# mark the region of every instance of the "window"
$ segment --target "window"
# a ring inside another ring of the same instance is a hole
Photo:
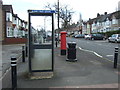
[[[106,21],[106,25],[109,26],[110,25],[109,21]]]
[[[22,31],[23,35],[21,36],[25,37],[25,31],[24,30]]]
[[[19,21],[19,26],[23,25],[22,24],[20,18],[19,20],[18,23]]]
[[[6,13],[6,21],[12,21],[12,14],[10,13]]]
[[[13,17],[13,24],[17,24],[17,18],[15,17]]]
[[[13,35],[14,33],[12,28],[11,27],[7,27],[7,37],[13,37]]]
[[[102,22],[102,26],[105,26],[105,22]]]
[[[22,31],[20,30],[18,30],[18,37],[20,37],[21,39],[22,35]]]
[[[112,37],[116,37],[115,33],[113,36],[112,34]]]
[[[18,30],[15,26],[14,31],[14,36],[15,38],[18,37]]]
[[[17,29],[19,26],[19,19],[17,17]]]
[[[115,19],[113,19],[112,22],[112,24],[117,24],[117,20]]]

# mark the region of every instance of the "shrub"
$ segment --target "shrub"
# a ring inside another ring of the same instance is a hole
[[[120,34],[120,30],[115,30],[117,31],[110,31],[105,33],[106,36],[109,37],[113,34]]]
[[[102,34],[106,36],[107,39],[109,37],[113,34],[120,34],[120,30],[115,30],[117,31],[113,31],[103,32],[98,32],[98,34]],[[91,34],[95,34],[97,33],[93,33]]]

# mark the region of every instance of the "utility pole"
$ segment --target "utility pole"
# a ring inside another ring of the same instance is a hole
[[[58,30],[59,28],[59,0],[58,1]]]
[[[58,1],[58,44],[59,42],[59,36],[60,32],[59,25],[59,13],[60,15],[59,10],[59,0]]]
[[[46,16],[44,19],[44,32],[46,29]]]
[[[80,34],[82,34],[82,16],[80,12],[79,22],[79,26]]]

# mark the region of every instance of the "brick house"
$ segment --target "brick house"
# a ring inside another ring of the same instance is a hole
[[[112,22],[111,20],[112,25],[111,23],[111,29],[114,30],[119,30],[120,28],[120,10],[118,11],[117,11],[113,13],[112,13],[111,18]]]
[[[26,43],[27,39],[26,37],[27,31],[27,22],[26,22],[18,17],[17,14],[14,14],[13,11],[12,5],[2,5],[3,17],[3,41],[2,39],[3,44],[13,44]]]
[[[107,13],[106,11],[104,15],[100,15],[95,18],[94,18],[92,26],[92,32],[91,33],[104,32],[110,31],[111,29],[111,17],[110,19],[111,15],[112,14],[107,14]]]
[[[84,21],[82,24],[82,34],[87,34],[87,23]]]
[[[102,32],[114,31],[119,30],[120,26],[120,11],[118,11],[114,12],[109,14],[108,15],[106,11],[104,14],[105,15],[100,15],[97,17],[93,19],[91,20],[93,20],[92,23],[92,29],[91,33],[95,33]]]
[[[77,24],[74,23],[68,27],[65,31],[67,31],[68,34],[82,34],[82,26],[78,21]]]
[[[87,29],[86,34],[91,34],[92,30],[92,26],[93,20],[92,19],[88,19],[90,20],[86,22],[88,23],[85,24],[87,24],[86,29],[86,31]]]

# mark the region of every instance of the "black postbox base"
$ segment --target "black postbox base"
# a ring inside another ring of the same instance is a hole
[[[61,50],[61,55],[66,55],[66,50]]]

